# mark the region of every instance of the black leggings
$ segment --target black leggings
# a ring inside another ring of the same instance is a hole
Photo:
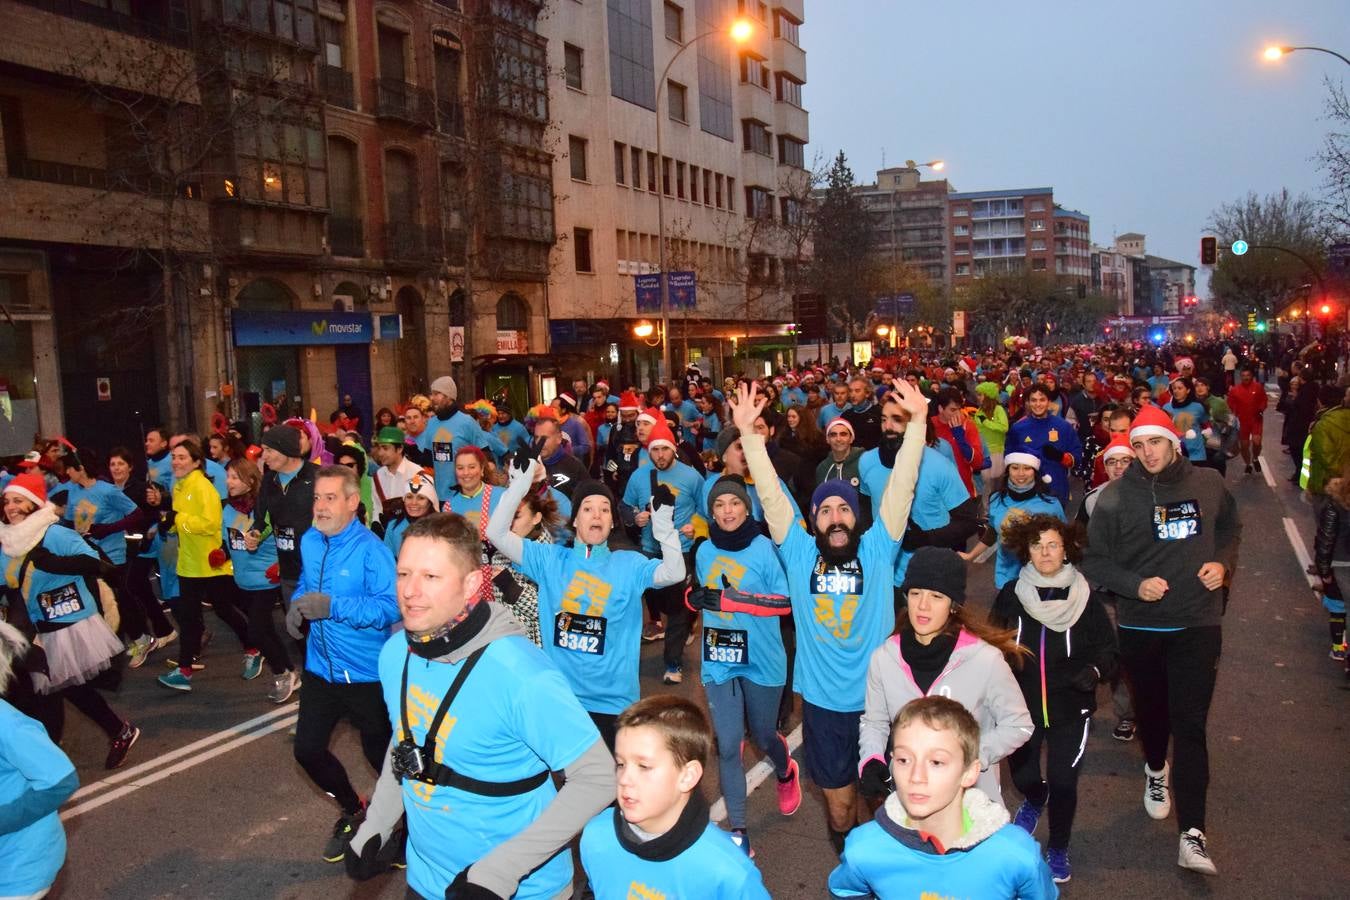
[[[238,588],[237,595],[241,605],[247,613],[248,641],[251,647],[260,650],[274,675],[279,675],[293,668],[289,655],[277,632],[273,612],[280,599],[280,589],[250,590]]]
[[[233,630],[244,649],[251,649],[247,621],[238,608],[237,588],[231,576],[189,577],[179,575],[180,594],[174,608],[181,629],[180,666],[186,667],[200,656],[203,630],[202,604],[209,600],[215,614]]]
[[[359,683],[331,683],[306,670],[302,677],[299,712],[293,756],[320,789],[334,797],[346,815],[356,814],[360,807],[360,800],[349,780],[344,767],[328,748],[333,731],[342,719],[347,718],[358,730],[363,751],[372,769],[378,774],[391,741],[392,728],[379,682]]]
[[[119,597],[122,622],[122,634],[126,637],[133,639],[152,633],[156,637],[164,637],[174,630],[151,586],[150,577],[156,566],[155,559],[135,556],[129,558],[124,568],[125,575],[122,592]]]
[[[1038,807],[1046,806],[1048,797],[1049,829],[1049,848],[1068,849],[1077,800],[1079,768],[1088,737],[1090,714],[1081,717],[1052,723],[1048,729],[1036,721],[1033,733],[1026,743],[1011,753],[1009,759],[1011,774],[1016,787],[1030,803]],[[1041,750],[1043,743],[1048,748],[1044,779],[1041,767]]]

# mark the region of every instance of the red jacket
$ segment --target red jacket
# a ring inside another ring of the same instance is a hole
[[[972,475],[984,468],[983,447],[978,429],[974,422],[967,418],[963,427],[963,434],[972,454],[971,458],[967,460],[961,446],[956,440],[951,428],[936,415],[930,420],[937,438],[945,441],[951,446],[958,471],[965,486],[972,497],[976,494]]]
[[[1262,416],[1268,405],[1268,398],[1264,386],[1254,380],[1250,385],[1244,385],[1240,382],[1229,388],[1226,398],[1230,409],[1241,423],[1252,423]]]

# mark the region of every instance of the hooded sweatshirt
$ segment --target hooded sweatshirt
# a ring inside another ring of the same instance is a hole
[[[1222,611],[1221,589],[1207,590],[1196,575],[1205,562],[1221,562],[1230,574],[1235,564],[1241,529],[1235,502],[1218,472],[1193,466],[1187,459],[1179,456],[1158,475],[1151,475],[1137,459],[1119,480],[1104,485],[1090,519],[1088,545],[1081,569],[1091,582],[1118,595],[1118,620],[1121,627],[1162,630],[1219,625]],[[1161,576],[1169,586],[1161,601],[1147,603],[1137,597],[1142,580]]]
[[[406,811],[408,836],[406,853],[408,886],[423,897],[443,897],[450,882],[466,867],[470,882],[516,900],[547,900],[572,887],[571,855],[558,852],[615,796],[613,760],[564,678],[528,639],[512,615],[496,603],[484,603],[485,618],[471,617],[459,626],[479,628],[461,645],[433,661],[410,655],[405,634],[393,634],[378,653],[380,681],[396,740],[402,738],[403,672],[407,662],[407,707],[413,742],[422,747],[439,704],[469,656],[481,648],[487,648],[448,710],[438,737],[436,760],[465,776],[495,783],[527,778],[545,769],[565,774],[560,790],[551,777],[526,794],[494,797],[408,779],[400,784],[386,758],[363,823],[351,843],[360,849],[376,834],[386,841]]]
[[[866,698],[860,733],[860,770],[870,759],[883,760],[892,722],[906,703],[927,695],[942,695],[961,703],[980,723],[980,756],[981,772],[977,786],[990,797],[1000,798],[998,762],[1027,741],[1033,732],[1032,720],[1017,680],[1000,650],[962,629],[946,667],[926,693],[920,689],[902,655],[900,635],[893,635],[872,653],[866,678]]]
[[[1010,823],[1007,811],[978,788],[965,790],[962,800],[966,831],[952,847],[942,849],[932,837],[912,827],[897,794],[891,794],[873,820],[854,829],[848,836],[840,863],[828,878],[831,895],[836,898],[907,898],[920,897],[1019,898],[1029,900],[1058,897],[1058,890],[1032,836]]]

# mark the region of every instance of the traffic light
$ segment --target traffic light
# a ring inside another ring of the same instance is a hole
[[[1265,333],[1267,329],[1267,324],[1265,320],[1257,320],[1254,330],[1257,333]]]
[[[1331,305],[1327,303],[1323,303],[1319,308],[1319,313],[1323,316],[1329,316],[1332,311]]]
[[[1201,265],[1215,265],[1217,262],[1217,238],[1212,236],[1206,236],[1201,239],[1200,259]]]

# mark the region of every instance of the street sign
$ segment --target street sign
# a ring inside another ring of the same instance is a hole
[[[966,335],[966,311],[962,310],[955,310],[953,313],[953,336],[957,338],[964,338]]]
[[[1245,240],[1238,239],[1233,242],[1231,246],[1231,251],[1236,255],[1240,256],[1245,254],[1248,252],[1249,246]]]
[[[912,312],[915,302],[915,296],[911,293],[901,293],[895,298],[897,307],[902,314]]]

